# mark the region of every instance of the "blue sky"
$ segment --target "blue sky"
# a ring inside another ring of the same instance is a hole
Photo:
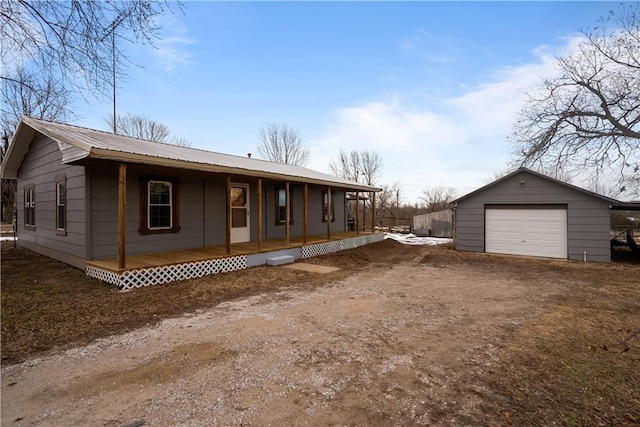
[[[185,15],[175,14],[161,18],[163,38],[155,47],[133,46],[128,50],[132,60],[143,67],[129,67],[127,79],[118,83],[118,113],[142,113],[169,126],[175,134],[191,140],[194,147],[239,155],[257,154],[257,130],[271,122],[283,122],[298,129],[312,153],[311,168],[327,172],[329,163],[340,151],[371,149],[382,156],[384,165],[379,185],[400,183],[403,202],[417,203],[423,188],[438,185],[456,187],[459,196],[487,183],[495,172],[505,169],[512,150],[506,138],[523,101],[523,91],[554,71],[553,57],[571,47],[581,30],[594,25],[618,4],[609,2],[185,2]],[[111,112],[111,99],[77,100],[78,125],[106,129],[103,118]]]

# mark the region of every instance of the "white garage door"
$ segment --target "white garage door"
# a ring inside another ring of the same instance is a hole
[[[566,209],[545,209],[485,209],[485,252],[495,253],[538,256],[556,258],[567,258],[567,214]]]

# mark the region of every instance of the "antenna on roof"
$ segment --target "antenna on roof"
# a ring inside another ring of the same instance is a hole
[[[113,100],[113,133],[117,134],[116,117],[116,56],[115,35],[116,29],[122,22],[126,17],[122,12],[112,22],[107,31],[101,40],[102,42],[111,34],[112,42],[112,78]]]

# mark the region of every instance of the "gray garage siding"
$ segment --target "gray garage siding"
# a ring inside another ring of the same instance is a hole
[[[38,134],[34,139],[28,152],[25,156],[18,172],[17,202],[18,220],[18,233],[20,245],[83,269],[86,253],[86,183],[84,167],[61,165],[61,155],[57,142]],[[56,179],[62,175],[66,178],[66,233],[62,234],[56,230]],[[24,188],[31,185],[35,186],[35,230],[25,229],[24,206]]]
[[[563,204],[567,206],[568,246],[568,258],[582,261],[585,250],[589,261],[610,262],[609,231],[609,202],[525,171],[521,171],[506,179],[482,190],[458,202],[456,214],[456,248],[460,250],[484,252],[485,224],[485,205]]]

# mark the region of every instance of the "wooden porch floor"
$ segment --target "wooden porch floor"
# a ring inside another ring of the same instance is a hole
[[[284,239],[266,240],[262,242],[262,247],[258,250],[258,242],[235,243],[231,245],[231,253],[227,254],[225,245],[198,248],[127,256],[125,269],[118,269],[118,258],[112,258],[88,261],[85,264],[116,272],[146,268],[155,267],[214,259],[242,255],[270,252],[303,246],[303,238],[291,238],[289,246],[285,245]],[[341,240],[352,237],[368,235],[373,233],[362,231],[358,234],[354,232],[342,232],[332,233],[331,241]],[[325,234],[315,236],[308,236],[306,245],[320,243],[329,241]]]

